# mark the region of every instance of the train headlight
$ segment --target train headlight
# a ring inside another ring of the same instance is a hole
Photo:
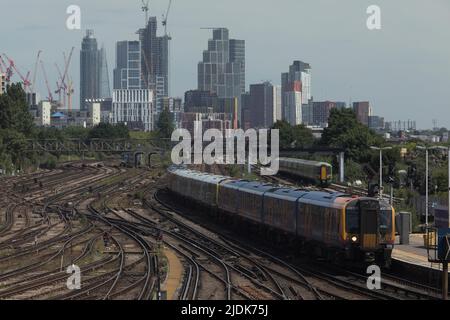
[[[357,242],[358,240],[357,236],[353,236],[351,239],[352,242]]]

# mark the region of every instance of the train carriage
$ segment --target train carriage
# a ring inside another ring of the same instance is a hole
[[[298,199],[304,196],[308,193],[307,191],[295,190],[287,188],[280,188],[267,193],[264,198],[264,210],[262,223],[279,229],[296,236],[297,230],[297,219]]]
[[[219,186],[219,190],[217,198],[217,204],[218,208],[224,212],[235,214],[237,213],[238,206],[239,202],[239,189],[250,182],[246,180],[232,180],[230,181],[226,181],[226,183],[221,183]]]
[[[293,175],[307,181],[312,182],[319,185],[326,186],[330,185],[332,181],[332,166],[325,162],[314,161],[308,160],[289,158],[279,158],[279,171],[282,173]]]
[[[389,204],[379,199],[359,197],[354,197],[338,192],[327,192],[307,191],[271,185],[259,182],[249,182],[245,180],[234,180],[228,177],[211,175],[188,170],[171,170],[169,187],[172,191],[205,207],[219,208],[219,215],[230,216],[239,216],[276,234],[290,235],[315,248],[320,248],[319,252],[329,258],[342,256],[351,261],[379,262],[389,265],[395,237],[395,211]]]
[[[263,198],[265,193],[275,188],[274,186],[269,184],[261,184],[261,182],[251,182],[246,184],[245,184],[238,189],[239,193],[238,198],[238,205],[237,214],[247,219],[260,223],[262,219],[263,205]]]

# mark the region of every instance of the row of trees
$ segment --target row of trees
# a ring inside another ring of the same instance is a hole
[[[82,139],[86,140],[93,139],[127,139],[131,136],[128,128],[124,125],[114,125],[102,123],[95,127],[90,129],[82,127],[68,127],[63,129],[36,127],[34,124],[33,118],[28,109],[25,92],[20,84],[11,84],[7,89],[6,93],[0,96],[0,169],[4,172],[10,173],[18,169],[24,170],[39,166],[53,165],[58,159],[59,155],[53,155],[46,153],[39,154],[26,152],[27,143],[26,139],[35,139],[39,140],[52,139],[63,141],[66,139]]]

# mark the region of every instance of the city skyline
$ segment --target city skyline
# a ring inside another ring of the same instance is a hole
[[[247,85],[270,80],[274,85],[279,85],[279,76],[293,60],[308,61],[313,67],[313,83],[312,94],[315,101],[370,101],[377,114],[385,117],[386,121],[405,119],[417,120],[419,128],[431,128],[433,119],[439,119],[439,126],[450,126],[450,121],[443,117],[448,110],[448,99],[447,88],[450,83],[450,46],[444,39],[445,30],[450,29],[450,21],[444,18],[450,14],[450,5],[444,1],[423,3],[400,0],[394,4],[384,0],[376,1],[382,10],[382,31],[369,31],[364,24],[367,18],[366,7],[372,3],[368,1],[349,1],[343,5],[333,1],[281,1],[275,8],[270,1],[258,1],[258,12],[265,12],[265,16],[256,14],[251,2],[241,5],[239,10],[233,10],[236,1],[219,2],[195,0],[188,3],[174,1],[167,29],[173,38],[171,50],[172,96],[183,96],[185,91],[196,88],[197,68],[206,41],[210,38],[210,32],[199,28],[204,27],[227,27],[234,38],[246,40]],[[79,83],[78,65],[81,40],[87,29],[94,29],[100,47],[104,44],[109,62],[115,61],[115,42],[125,40],[137,40],[136,30],[144,26],[144,15],[140,10],[140,3],[109,1],[106,7],[104,1],[89,2],[79,1],[82,12],[82,30],[70,31],[65,28],[66,9],[70,2],[62,1],[58,4],[45,0],[37,4],[31,3],[27,6],[38,15],[18,14],[23,7],[13,2],[5,8],[6,17],[4,34],[14,34],[1,40],[2,50],[14,59],[23,72],[32,70],[38,49],[44,50],[42,58],[50,67],[56,62],[62,65],[62,51],[68,52],[72,46],[76,47],[70,73],[75,83]],[[152,1],[149,15],[158,17],[159,35],[162,35],[161,15],[166,9],[167,1]],[[42,74],[38,74],[38,88],[42,98],[46,91],[42,79]],[[56,79],[56,71],[49,67],[48,74],[52,84]],[[45,10],[45,16],[54,16],[53,20],[43,19]],[[80,105],[75,97],[74,106]],[[425,106],[427,117],[423,116]]]

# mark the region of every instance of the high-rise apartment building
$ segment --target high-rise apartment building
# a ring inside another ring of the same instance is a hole
[[[121,41],[116,43],[116,66],[114,70],[114,89],[142,89],[141,80],[141,46],[139,41]]]
[[[86,100],[107,98],[111,97],[105,50],[103,48],[99,50],[97,41],[92,30],[87,30],[86,36],[82,39],[82,47],[80,53],[80,109],[85,110],[87,107]]]
[[[223,98],[227,99],[234,98],[238,98],[238,105],[240,105],[241,96],[245,91],[245,40],[229,40],[229,31],[225,28],[218,28],[213,30],[213,38],[208,41],[208,49],[203,52],[203,60],[198,65],[198,90],[215,92],[219,98]],[[239,119],[241,113],[240,106],[238,107]]]
[[[156,95],[157,111],[160,112],[162,107],[161,102],[161,97],[168,97],[170,88],[169,81],[169,54],[171,37],[167,35],[157,36],[157,17],[150,17],[145,28],[138,30],[139,38],[141,46],[141,59],[142,81],[142,88],[154,90]]]
[[[369,117],[372,116],[372,108],[369,102],[368,101],[365,101],[361,102],[354,102],[353,105],[353,109],[359,122],[367,126],[369,126]]]
[[[261,84],[254,84],[250,85],[250,90],[242,99],[243,121],[243,129],[256,128],[269,128],[276,122],[277,112],[277,95],[276,88],[269,81]]]
[[[309,64],[301,61],[294,61],[292,65],[289,68],[289,72],[282,73],[281,77],[282,89],[282,101],[283,119],[289,122],[293,122],[291,117],[294,113],[297,120],[298,119],[298,113],[303,114],[300,119],[300,123],[296,120],[297,124],[304,123],[309,124],[313,122],[312,104],[311,77],[311,68]],[[298,96],[298,94],[292,94],[292,88],[300,86],[301,98],[301,111],[288,109],[291,107],[297,108],[298,101],[292,104],[294,96]],[[291,103],[287,103],[289,98]]]
[[[299,125],[303,123],[302,112],[302,96],[303,96],[301,88],[301,81],[294,81],[289,88],[288,86],[284,94],[284,117],[283,115],[284,120],[291,124],[293,126]]]

